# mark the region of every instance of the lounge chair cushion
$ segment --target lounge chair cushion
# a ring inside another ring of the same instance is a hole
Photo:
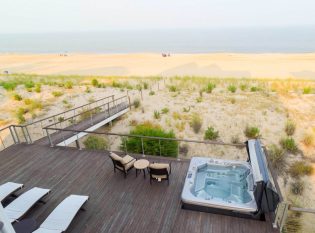
[[[16,183],[12,182],[8,182],[0,186],[0,202],[4,200],[4,199],[12,194],[23,187],[23,184]]]
[[[62,232],[66,231],[69,226],[76,215],[85,202],[87,201],[89,197],[87,196],[73,195],[71,195],[66,198],[57,206],[40,226],[38,230],[37,230],[32,233],[53,233]]]
[[[116,154],[112,152],[110,152],[110,157],[114,160],[122,162],[123,158]]]
[[[170,172],[170,165],[166,163],[153,163],[149,165],[149,168],[156,169],[164,169],[166,168],[169,174]]]
[[[128,155],[127,154],[124,158],[123,156],[122,163],[124,166],[127,171],[130,167],[132,167],[134,163],[136,160],[136,159]]]
[[[50,192],[50,190],[36,187],[35,187],[21,195],[7,206],[5,207],[4,211],[7,216],[11,222],[13,222],[19,219],[28,211],[40,200]]]

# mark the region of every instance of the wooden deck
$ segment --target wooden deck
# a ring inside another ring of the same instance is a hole
[[[154,183],[151,187],[148,177],[144,179],[142,174],[136,178],[133,170],[125,180],[120,172],[114,173],[112,163],[105,152],[96,152],[57,147],[52,148],[38,144],[26,145],[20,144],[8,148],[0,153],[0,184],[9,181],[25,183],[25,191],[35,186],[52,189],[52,193],[46,198],[47,203],[37,205],[24,217],[34,217],[40,224],[49,214],[67,195],[76,194],[89,195],[90,199],[85,207],[86,211],[81,211],[75,219],[67,232],[79,233],[84,232],[135,232],[139,233],[154,232],[172,232],[243,233],[251,232],[258,233],[268,233],[279,232],[273,229],[270,222],[264,222],[186,210],[181,209],[180,196],[189,163],[184,161],[172,161],[172,168],[171,181],[168,187],[166,183],[160,184]]]

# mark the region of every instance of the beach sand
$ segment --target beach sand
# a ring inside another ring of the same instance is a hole
[[[58,54],[0,54],[0,72],[8,71],[12,73],[58,74],[87,75],[124,76],[173,76],[177,75],[181,76],[185,75],[198,76],[223,77],[270,78],[294,78],[315,79],[315,53],[293,54],[235,54],[223,53],[201,54],[173,54],[169,57],[162,57],[161,54],[148,54],[67,54],[67,56],[61,56]]]

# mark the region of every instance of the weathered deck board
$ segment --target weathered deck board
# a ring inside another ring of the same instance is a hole
[[[58,204],[69,194],[76,194],[89,195],[90,199],[85,207],[86,211],[80,212],[71,225],[68,232],[89,232],[93,233],[98,232],[204,232],[218,233],[222,232],[233,233],[249,232],[262,233],[278,232],[271,227],[271,222],[264,222],[186,210],[181,209],[180,196],[189,163],[184,161],[172,161],[172,168],[171,181],[168,187],[166,183],[160,184],[154,183],[151,187],[148,177],[144,180],[142,174],[136,178],[133,170],[125,180],[120,172],[114,173],[112,163],[105,152],[81,151],[69,148],[52,148],[34,143],[33,145],[17,145],[0,152],[0,183],[11,181],[25,183],[25,191],[35,186],[53,189],[52,193],[46,198],[47,204],[36,206],[26,217],[34,217],[40,224]]]

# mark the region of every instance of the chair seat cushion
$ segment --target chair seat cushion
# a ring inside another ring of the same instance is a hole
[[[136,159],[128,155],[127,155],[125,156],[124,156],[122,160],[122,164],[123,164],[126,170],[127,170],[132,167],[133,167],[134,163],[135,163]]]

